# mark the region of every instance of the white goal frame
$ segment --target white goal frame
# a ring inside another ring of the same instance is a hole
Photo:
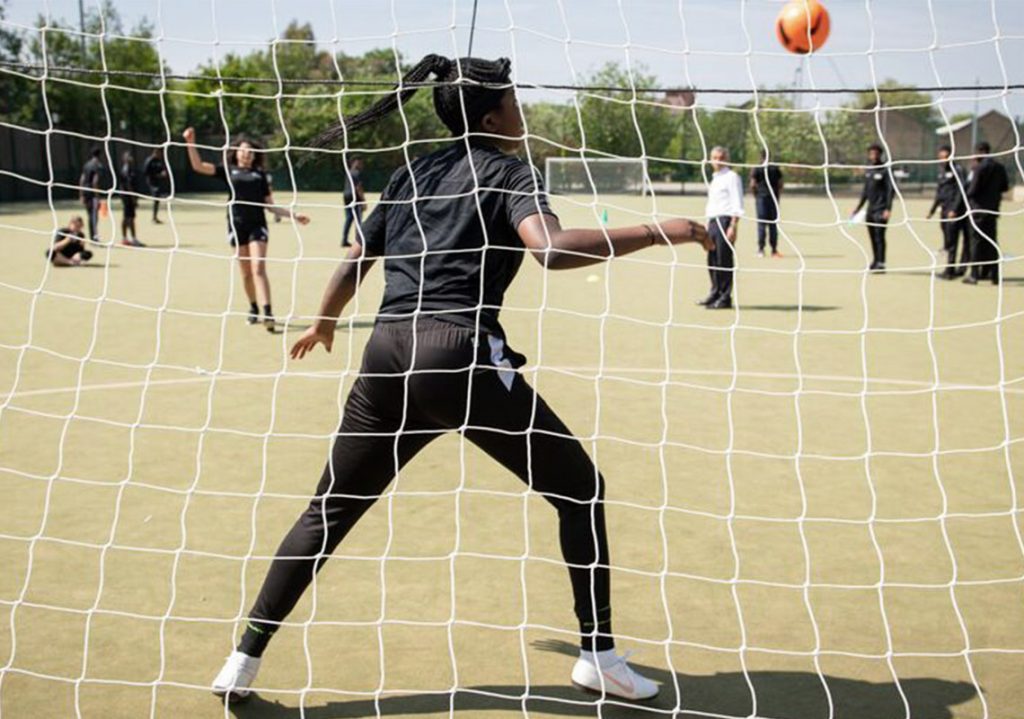
[[[644,196],[651,193],[651,186],[648,171],[647,158],[594,158],[572,157],[547,157],[545,161],[544,181],[547,192],[554,194],[571,194],[574,190],[567,192],[553,184],[553,168],[558,165],[582,166],[586,181],[582,192],[609,192],[600,183],[596,182],[589,169],[589,165],[634,165],[640,168],[640,178],[639,187],[635,189],[627,188],[626,194],[637,194]]]

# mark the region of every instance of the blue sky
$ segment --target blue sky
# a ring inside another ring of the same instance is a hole
[[[569,85],[608,60],[643,65],[667,86],[747,88],[791,84],[797,68],[805,62],[804,82],[822,87],[871,86],[873,79],[893,78],[908,85],[956,85],[1024,83],[1024,0],[824,0],[832,16],[832,35],[825,49],[807,60],[785,53],[774,38],[773,23],[783,0],[480,0],[474,55],[513,57],[518,81]],[[224,53],[263,45],[293,19],[311,23],[322,44],[353,54],[375,47],[393,47],[412,59],[428,52],[465,55],[473,0],[121,0],[115,3],[128,27],[145,15],[156,25],[161,53],[175,72],[185,72]],[[32,25],[40,12],[67,21],[77,21],[77,0],[8,0],[8,21]],[[1017,91],[1004,98],[997,92],[981,100],[982,109],[997,108],[1024,116],[1024,93]],[[945,98],[942,105],[950,115],[973,109],[973,93]],[[740,96],[701,96],[700,103],[714,105],[736,101]],[[528,91],[523,99],[565,97],[559,93]],[[821,96],[822,106],[836,103],[836,98]],[[814,97],[803,100],[805,107],[815,105]]]

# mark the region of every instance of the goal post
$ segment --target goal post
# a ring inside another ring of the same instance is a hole
[[[254,687],[268,710],[296,716],[573,716],[966,719],[1019,717],[1024,700],[1024,197],[996,202],[1003,178],[1024,176],[1024,12],[1020,0],[829,0],[834,46],[803,58],[782,55],[771,27],[781,1],[481,0],[477,45],[467,50],[469,0],[452,0],[450,19],[428,2],[271,3],[235,24],[227,0],[205,1],[213,17],[191,18],[192,3],[161,2],[149,20],[128,0],[84,2],[84,25],[38,15],[31,0],[0,0],[0,469],[0,719],[43,716],[227,716],[209,693],[221,660],[235,649],[282,537],[319,488],[357,503],[329,521],[362,516],[279,627]],[[610,584],[617,650],[662,687],[657,701],[628,707],[573,690],[570,671],[582,642],[567,576],[605,563],[564,560],[558,513],[576,514],[572,541],[607,523],[610,580],[590,583],[593,599]],[[508,58],[523,122],[508,134],[449,131],[432,103],[433,76],[401,80],[424,55],[439,69],[461,57]],[[337,436],[368,435],[388,452],[372,491],[352,495],[324,466]],[[443,335],[403,334],[386,372],[360,374],[365,350],[405,319],[377,308],[396,283],[420,295],[407,314]],[[585,500],[537,490],[541,464],[570,433],[569,459],[589,458]],[[338,430],[347,399],[371,377],[390,387],[380,427]],[[325,286],[355,289],[337,324],[331,353],[293,349],[318,322]],[[417,418],[497,377],[498,398],[438,428]],[[312,142],[324,129],[390,95],[396,108],[325,149]],[[408,388],[465,371],[469,385],[420,404]],[[471,441],[487,435],[528,450],[513,472]],[[564,232],[546,232],[550,251],[529,250],[528,220],[551,208]],[[508,411],[513,429],[485,425],[507,392],[532,397],[531,410]],[[468,331],[472,348],[452,366],[418,360]],[[691,226],[676,217],[707,225],[714,244],[665,244]],[[477,151],[493,174],[447,184],[450,167],[473,170]],[[981,176],[996,179],[982,208],[967,190]],[[445,243],[467,226],[483,232],[465,247]],[[379,253],[341,246],[381,236]],[[728,170],[709,157],[716,146],[732,151]],[[550,410],[562,421],[542,431],[533,420]],[[229,166],[248,151],[262,166]],[[950,145],[952,166],[937,158],[937,144]],[[512,283],[493,300],[491,277]],[[447,291],[472,277],[470,293]]]
[[[651,190],[646,158],[599,158],[547,157],[545,161],[545,188],[551,194],[633,194],[642,195],[649,194]]]

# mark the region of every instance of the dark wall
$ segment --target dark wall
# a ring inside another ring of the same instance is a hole
[[[114,162],[114,170],[120,166],[122,154],[130,150],[135,158],[141,184],[135,191],[146,192],[141,176],[142,167],[153,146],[114,139],[105,143],[60,132],[46,133],[40,130],[0,125],[0,202],[26,200],[47,200],[51,195],[56,200],[77,198],[79,174],[91,148],[98,145],[105,150],[104,163],[109,165],[108,158]],[[297,156],[290,171],[279,152],[268,155],[268,170],[273,175],[273,188],[283,191],[292,189],[292,172],[299,189],[342,193],[345,176],[337,156],[299,165]],[[225,192],[224,184],[214,178],[198,175],[190,170],[184,147],[174,146],[167,151],[166,159],[174,176],[175,192]],[[368,192],[381,191],[394,169],[404,161],[401,154],[392,152],[366,157],[366,166],[363,173],[364,186]],[[216,162],[220,161],[219,153],[203,151],[204,158]],[[114,180],[108,168],[107,188]]]

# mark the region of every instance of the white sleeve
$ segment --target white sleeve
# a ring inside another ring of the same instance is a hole
[[[729,185],[729,198],[730,210],[728,214],[735,217],[744,217],[742,180],[739,174],[734,172]]]

